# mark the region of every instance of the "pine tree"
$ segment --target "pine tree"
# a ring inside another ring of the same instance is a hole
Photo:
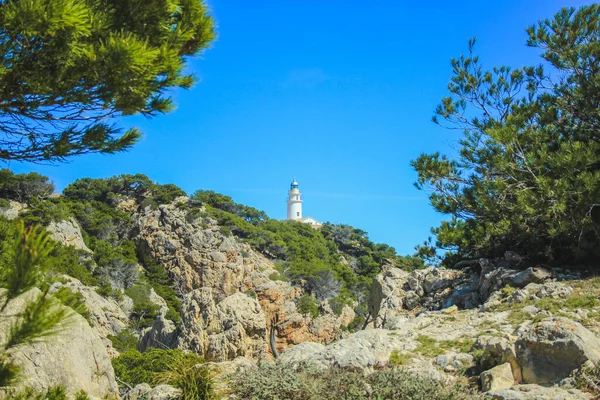
[[[61,161],[69,156],[94,152],[111,153],[127,149],[141,136],[135,127],[124,132],[114,124],[114,118],[125,115],[139,114],[150,116],[170,111],[174,106],[166,91],[174,87],[190,88],[194,80],[193,76],[182,73],[186,58],[198,54],[215,38],[213,22],[206,5],[200,0],[8,0],[0,3],[0,160]]]
[[[417,187],[431,189],[430,200],[436,210],[451,216],[450,220],[432,230],[436,237],[435,244],[430,240],[418,248],[422,256],[435,257],[441,248],[449,251],[443,258],[451,266],[457,259],[500,256],[506,250],[514,250],[523,254],[531,261],[581,263],[600,259],[600,101],[600,5],[562,9],[552,19],[544,20],[528,28],[528,45],[540,49],[544,64],[517,69],[501,66],[486,70],[473,52],[475,41],[469,41],[469,55],[452,60],[453,75],[449,86],[450,96],[444,98],[436,110],[434,122],[463,131],[458,157],[452,158],[438,153],[422,155],[411,163],[418,173]]]

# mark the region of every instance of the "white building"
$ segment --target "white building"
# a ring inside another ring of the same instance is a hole
[[[299,222],[306,223],[316,228],[317,228],[323,225],[314,218],[310,217],[302,218],[302,205],[301,192],[299,191],[299,187],[298,183],[295,178],[291,184],[290,189],[288,193],[287,206],[287,220],[295,220]]]

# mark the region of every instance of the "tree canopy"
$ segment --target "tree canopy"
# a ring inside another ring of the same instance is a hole
[[[453,73],[448,89],[450,93],[435,110],[434,122],[463,132],[457,157],[436,153],[422,155],[411,163],[418,173],[417,187],[431,190],[430,200],[436,210],[449,215],[450,219],[431,231],[437,236],[417,249],[424,257],[435,257],[439,249],[448,250],[443,261],[451,265],[456,259],[499,256],[506,250],[515,250],[535,262],[576,264],[600,259],[600,62],[600,4],[562,10],[552,17],[527,28],[527,45],[540,50],[543,64],[514,69],[504,65],[486,69],[474,52],[475,39],[469,42],[469,53],[451,61]]]
[[[151,116],[170,111],[174,106],[166,90],[175,87],[190,88],[195,78],[183,72],[186,58],[206,49],[215,36],[213,21],[203,0],[13,0],[0,2],[0,160],[60,161],[69,156],[94,152],[111,153],[123,150],[134,144],[141,134],[136,128],[123,131],[114,124],[114,118],[125,115],[140,114]]]

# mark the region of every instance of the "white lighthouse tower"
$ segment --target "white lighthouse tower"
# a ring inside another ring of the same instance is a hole
[[[298,188],[298,183],[295,178],[292,183],[288,194],[287,207],[287,220],[297,220],[302,219],[302,205],[301,194]]]

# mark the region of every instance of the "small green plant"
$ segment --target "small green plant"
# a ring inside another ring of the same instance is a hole
[[[319,306],[315,298],[309,294],[305,294],[299,299],[297,308],[298,312],[305,315],[309,315],[313,318],[317,318],[319,315]]]
[[[285,281],[285,278],[278,272],[274,272],[269,275],[269,279],[273,281]]]
[[[407,364],[411,357],[404,353],[400,353],[398,350],[394,350],[390,355],[388,363],[389,363],[389,366],[394,367],[402,366]]]
[[[420,353],[425,356],[430,357],[436,357],[444,353],[443,349],[441,349],[435,339],[422,335],[421,335],[416,338],[416,340],[419,344],[415,350],[415,351]]]

